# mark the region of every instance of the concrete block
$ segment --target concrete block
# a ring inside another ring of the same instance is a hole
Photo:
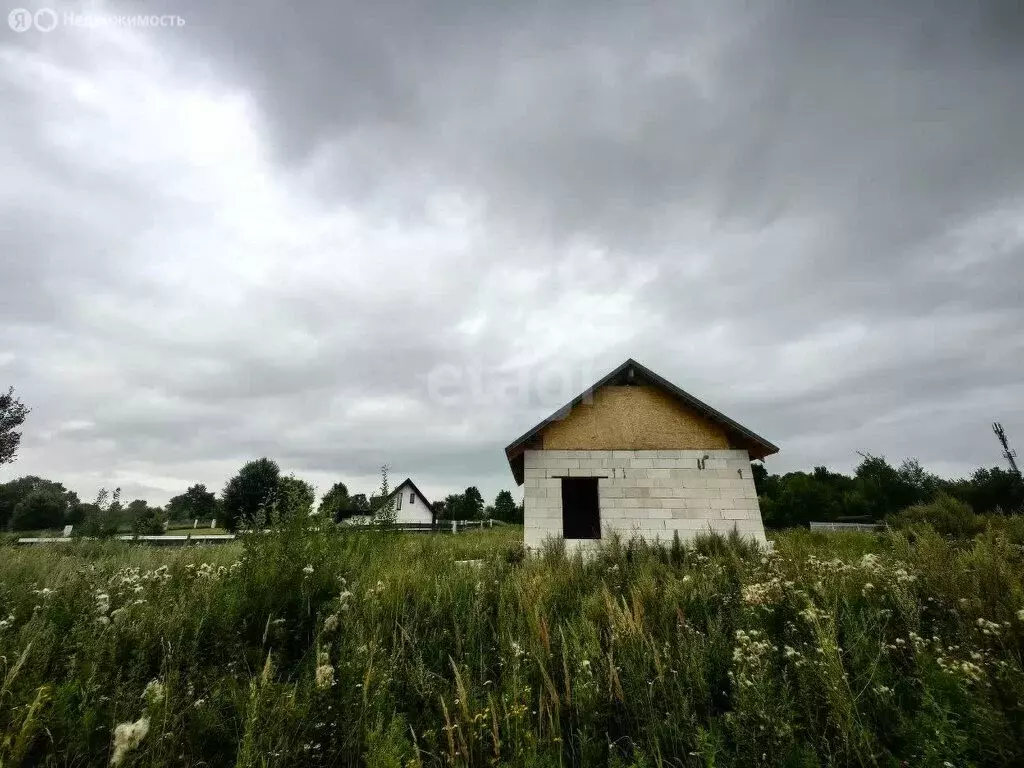
[[[647,458],[632,458],[629,463],[631,468],[636,469],[648,469],[653,468],[653,459]]]
[[[579,469],[579,459],[559,458],[552,458],[550,459],[546,459],[544,465],[546,469]]]
[[[722,518],[728,520],[744,520],[748,519],[748,514],[746,510],[728,509],[722,509],[721,514]]]

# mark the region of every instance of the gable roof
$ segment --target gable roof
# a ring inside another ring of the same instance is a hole
[[[413,482],[410,478],[406,478],[403,482],[398,485],[391,493],[388,498],[395,496],[404,486],[408,485],[413,489],[418,497],[433,514],[435,512],[432,504]]]
[[[517,483],[523,484],[523,454],[551,423],[566,418],[572,409],[593,395],[595,391],[605,386],[643,382],[651,385],[667,393],[687,408],[691,409],[723,427],[733,442],[747,449],[751,457],[761,459],[779,451],[778,447],[660,376],[636,361],[630,358],[507,446],[505,452]]]

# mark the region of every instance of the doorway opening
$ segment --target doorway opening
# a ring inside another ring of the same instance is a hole
[[[562,506],[563,536],[567,539],[601,539],[601,532],[598,493],[598,477],[582,477],[580,478],[562,478],[561,488]]]

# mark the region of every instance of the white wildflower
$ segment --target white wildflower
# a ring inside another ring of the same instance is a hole
[[[314,572],[314,568],[311,564],[306,566],[302,569],[304,574],[308,577],[310,575]]]
[[[1001,630],[1001,625],[995,622],[990,621],[983,618],[978,618],[975,623],[984,635],[993,635],[998,634]]]
[[[334,683],[334,670],[332,666],[328,665],[319,665],[315,671],[315,684],[317,688],[322,690],[330,688]]]
[[[325,649],[319,649],[317,655],[317,666],[315,672],[314,681],[317,688],[322,690],[330,688],[334,683],[334,670],[330,662],[329,652]]]
[[[323,627],[323,632],[328,633],[334,632],[337,628],[339,619],[337,614],[332,614],[325,619]]]
[[[145,716],[132,723],[122,723],[116,726],[114,733],[113,754],[110,761],[110,765],[117,765],[122,761],[126,754],[138,746],[148,733],[149,727],[149,720]]]
[[[157,679],[152,679],[146,686],[142,695],[142,698],[152,705],[159,705],[164,701],[165,695],[165,688],[162,682]]]

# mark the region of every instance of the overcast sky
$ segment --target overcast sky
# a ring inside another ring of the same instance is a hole
[[[31,473],[58,479],[90,500],[101,485],[160,504],[195,481],[219,490],[243,461],[265,455],[324,489],[340,478],[355,492],[373,489],[381,463],[436,497],[476,483],[488,498],[514,483],[502,447],[630,355],[781,447],[767,466],[779,472],[822,464],[849,471],[862,451],[918,459],[946,476],[1003,463],[989,424],[997,419],[1024,450],[1024,14],[1019,3],[914,2],[656,3],[453,0],[389,2],[171,0],[143,5],[53,3],[60,23],[52,32],[0,30],[0,386],[12,385],[31,410],[18,462],[0,470],[0,481]],[[103,24],[102,14],[176,14],[184,25],[132,30]],[[68,13],[95,14],[91,28],[65,24]]]

